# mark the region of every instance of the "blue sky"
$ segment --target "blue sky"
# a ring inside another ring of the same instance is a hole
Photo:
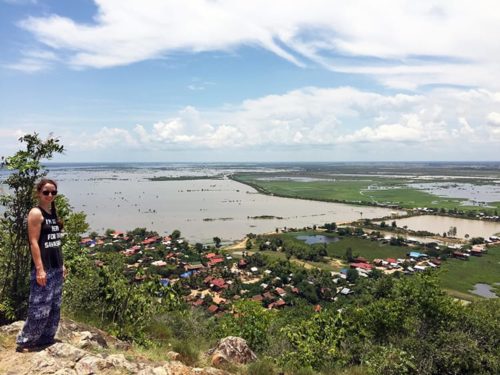
[[[36,131],[45,137],[52,134],[60,139],[68,151],[57,161],[273,161],[498,160],[500,140],[500,36],[500,5],[495,1],[464,2],[434,1],[356,1],[348,2],[320,0],[305,1],[177,0],[92,0],[0,0],[0,155],[12,154],[19,146],[16,139],[24,133]]]

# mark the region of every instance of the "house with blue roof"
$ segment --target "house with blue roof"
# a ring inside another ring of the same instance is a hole
[[[423,258],[427,258],[428,256],[429,255],[422,253],[413,251],[409,253],[409,257],[417,259]]]

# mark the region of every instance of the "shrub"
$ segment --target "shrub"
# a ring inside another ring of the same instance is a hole
[[[196,365],[199,359],[200,351],[196,343],[190,341],[180,340],[175,340],[172,346],[172,350],[180,354],[181,357],[180,360],[187,365],[191,366]]]
[[[269,358],[265,358],[261,360],[259,360],[248,365],[246,373],[246,375],[273,375],[277,374],[277,372],[273,363]]]

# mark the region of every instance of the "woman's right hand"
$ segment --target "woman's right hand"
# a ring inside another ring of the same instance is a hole
[[[36,271],[36,280],[38,284],[39,285],[43,287],[46,286],[46,272],[42,269]]]

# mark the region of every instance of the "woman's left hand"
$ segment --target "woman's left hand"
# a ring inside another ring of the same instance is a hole
[[[68,272],[68,271],[64,265],[63,266],[63,278],[66,279]]]

